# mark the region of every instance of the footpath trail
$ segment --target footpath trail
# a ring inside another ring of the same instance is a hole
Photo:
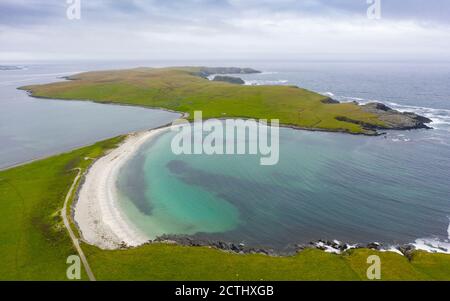
[[[74,246],[76,249],[85,269],[90,281],[96,281],[95,277],[83,252],[80,246],[78,239],[73,232],[67,217],[67,205],[69,201],[76,184],[81,176],[82,172],[83,171],[79,168],[74,169],[79,171],[73,182],[71,187],[66,196],[63,207],[61,213],[62,218],[65,226],[69,234]]]

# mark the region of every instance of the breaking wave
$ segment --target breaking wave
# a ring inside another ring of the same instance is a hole
[[[438,127],[441,125],[450,126],[450,110],[416,106],[408,105],[402,105],[392,102],[387,102],[387,106],[388,105],[397,110],[403,112],[412,112],[429,118],[433,121],[432,126]]]
[[[422,250],[433,253],[441,253],[450,254],[450,223],[447,231],[448,235],[448,239],[442,240],[441,240],[437,238],[427,238],[417,239],[413,245],[414,245],[416,249]],[[450,221],[450,216],[449,218],[449,223]]]

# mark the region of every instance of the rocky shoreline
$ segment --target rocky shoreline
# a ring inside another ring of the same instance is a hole
[[[411,112],[401,112],[393,109],[381,103],[373,102],[375,103],[369,103],[361,106],[363,111],[377,115],[381,121],[385,122],[385,126],[377,126],[378,129],[400,130],[423,129],[432,129],[426,124],[432,123],[432,120],[423,116],[421,116]]]
[[[331,241],[327,240],[320,240],[311,242],[308,244],[300,244],[290,245],[283,249],[276,249],[264,247],[256,247],[248,246],[244,243],[236,243],[217,240],[198,239],[191,237],[179,235],[164,235],[148,242],[147,244],[159,243],[172,244],[189,247],[208,247],[231,253],[244,255],[245,254],[259,254],[276,257],[292,256],[306,249],[316,249],[335,254],[341,254],[353,249],[369,249],[384,252],[394,252],[410,258],[415,250],[417,250],[413,244],[408,244],[385,248],[381,243],[375,242],[364,244],[351,244],[345,243],[335,240]],[[128,249],[129,247],[126,243],[122,243],[121,248],[124,249]]]
[[[433,121],[427,117],[421,116],[411,112],[402,112],[393,109],[382,103],[377,102],[373,102],[365,104],[360,104],[356,102],[352,102],[354,103],[362,108],[362,111],[376,115],[385,125],[379,125],[363,122],[358,120],[354,120],[344,116],[337,116],[336,120],[357,124],[361,126],[366,130],[370,132],[374,135],[380,135],[377,130],[403,130],[426,129],[431,129],[433,128],[427,125],[433,122]],[[340,104],[340,102],[329,97],[322,100],[322,103],[329,105]]]

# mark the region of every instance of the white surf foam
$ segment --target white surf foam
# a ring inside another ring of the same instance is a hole
[[[380,249],[381,252],[391,252],[396,253],[403,256],[405,255],[398,249],[396,248],[398,247],[392,246],[389,247],[384,249]]]
[[[396,142],[409,142],[412,140],[404,135],[400,134],[401,135],[397,135],[391,136],[393,135],[388,134],[387,137],[391,137],[392,136],[391,141]]]
[[[337,254],[342,254],[342,253],[352,249],[358,248],[358,244],[346,244],[344,248],[341,248],[341,246],[344,246],[341,241],[335,240],[333,241],[336,246],[337,247],[334,247],[325,243],[321,241],[314,243],[315,247],[324,251],[328,253]]]
[[[371,102],[375,102],[372,100],[367,100],[362,98],[346,96],[335,96],[336,100],[337,100],[344,103],[353,102],[355,101],[359,103],[360,104],[366,104]]]
[[[449,241],[450,239],[450,221],[449,223],[448,230],[447,229],[448,236]],[[450,216],[449,219],[450,220]]]
[[[399,111],[404,112],[411,112],[427,117],[433,121],[431,125],[435,127],[444,126],[450,126],[450,110],[446,109],[442,109],[434,108],[424,107],[409,105],[403,105],[396,103],[392,102],[388,102],[387,105]]]
[[[417,239],[414,244],[413,244],[416,249],[425,251],[431,253],[441,253],[450,254],[450,244],[449,242],[441,241],[437,239],[429,238],[425,238],[427,239]]]
[[[425,238],[417,239],[413,245],[417,248],[415,249],[423,250],[432,253],[441,253],[450,254],[450,216],[449,218],[449,225],[447,231],[448,237],[449,238],[445,240],[441,240],[437,238]]]
[[[264,85],[285,85],[289,84],[289,81],[287,80],[246,80],[245,83],[245,85],[251,85],[255,86]]]

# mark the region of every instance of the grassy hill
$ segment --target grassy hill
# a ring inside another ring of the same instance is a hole
[[[88,72],[69,77],[70,81],[22,87],[36,97],[65,99],[88,100],[104,103],[113,103],[161,108],[188,113],[192,116],[195,110],[203,111],[203,119],[214,118],[237,117],[263,119],[279,119],[282,124],[311,129],[348,132],[358,134],[374,134],[370,127],[382,127],[386,124],[375,114],[362,110],[361,106],[351,103],[343,103],[339,104],[327,103],[327,97],[310,91],[293,86],[246,86],[217,81],[210,81],[202,76],[204,68],[199,67],[159,68],[158,69],[146,68],[112,71]]]

